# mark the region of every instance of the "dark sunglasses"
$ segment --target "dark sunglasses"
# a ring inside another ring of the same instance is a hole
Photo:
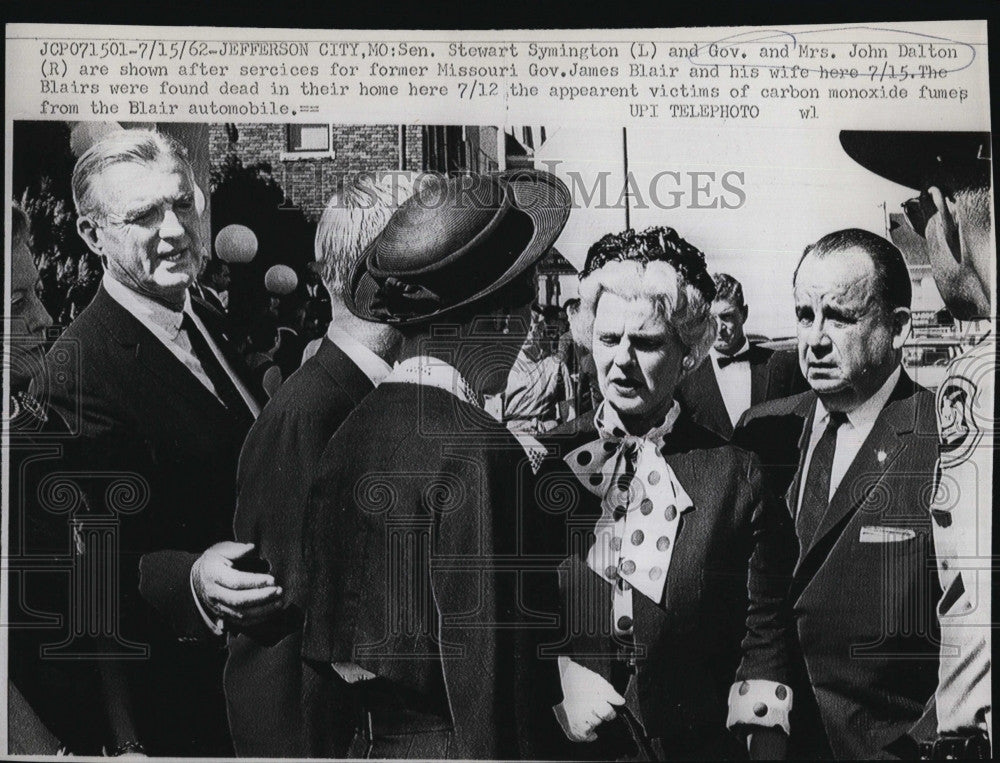
[[[938,210],[927,190],[921,192],[919,196],[905,201],[901,205],[908,223],[919,236],[925,237],[927,223]]]

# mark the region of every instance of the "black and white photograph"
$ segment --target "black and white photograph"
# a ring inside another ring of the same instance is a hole
[[[990,759],[992,752],[991,618],[996,262],[988,90],[958,120],[852,119],[849,105],[811,125],[802,89],[816,87],[821,110],[839,83],[757,81],[748,63],[706,63],[704,45],[676,52],[677,85],[667,64],[614,61],[627,44],[502,42],[475,66],[517,66],[504,77],[553,73],[552,100],[601,65],[676,91],[671,103],[709,101],[742,77],[762,108],[784,99],[766,127],[721,111],[698,118],[575,118],[578,103],[471,125],[455,107],[437,107],[438,120],[365,113],[356,89],[351,120],[325,108],[281,111],[280,90],[302,42],[230,43],[232,68],[250,68],[225,86],[247,106],[217,106],[206,64],[171,89],[155,66],[125,78],[167,95],[123,96],[124,109],[74,109],[106,89],[69,99],[59,62],[78,55],[55,35],[40,52],[43,75],[32,115],[7,120],[3,578],[7,756],[550,760],[745,760]],[[886,42],[890,58],[937,58],[944,81],[950,55],[986,55],[969,42]],[[937,107],[914,62],[865,86],[909,88],[903,115]],[[837,45],[834,65],[861,67],[881,48]],[[421,46],[396,42],[400,67],[420,68]],[[819,51],[806,31],[774,51]],[[187,104],[210,103],[218,117],[197,117]]]

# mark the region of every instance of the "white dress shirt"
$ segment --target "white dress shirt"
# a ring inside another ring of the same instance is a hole
[[[828,500],[831,500],[844,476],[871,432],[878,417],[885,406],[900,377],[902,371],[901,367],[897,367],[874,395],[847,415],[847,422],[839,426],[830,478],[830,487]],[[830,415],[822,401],[818,399],[805,460],[803,464],[801,485],[796,505],[796,516],[801,505],[812,455],[829,421]]]
[[[231,368],[202,322],[191,308],[190,297],[185,293],[185,303],[182,311],[175,311],[156,301],[127,287],[105,273],[102,284],[109,295],[138,320],[218,399],[215,388],[194,352],[189,338],[182,328],[183,313],[187,313],[201,333],[216,359],[232,382],[254,417],[259,415],[260,407],[239,378]]]
[[[715,376],[732,425],[735,427],[744,412],[751,407],[751,370],[749,361],[743,361],[728,363],[725,368],[720,367],[719,359],[724,356],[713,347],[709,351]],[[743,345],[732,355],[738,355],[745,352],[749,349],[749,342],[745,339]]]

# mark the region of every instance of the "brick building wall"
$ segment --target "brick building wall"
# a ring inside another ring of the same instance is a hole
[[[270,164],[274,178],[284,190],[287,201],[301,208],[308,219],[316,222],[330,196],[341,187],[345,175],[400,170],[400,131],[397,125],[331,125],[331,156],[288,159],[287,129],[285,124],[215,124],[210,126],[209,149],[213,169],[218,168],[228,155],[237,155],[245,165],[263,162]],[[421,168],[421,128],[408,126],[405,150],[407,167]]]
[[[285,192],[286,201],[301,208],[307,219],[314,222],[318,220],[330,196],[341,188],[344,177],[360,173],[376,173],[403,169],[415,172],[446,169],[429,165],[426,132],[445,129],[411,125],[401,127],[397,125],[330,125],[330,153],[320,156],[289,156],[287,124],[232,124],[209,124],[209,155],[212,169],[218,169],[228,156],[235,155],[246,165],[263,162],[271,166],[272,176]],[[493,127],[472,127],[464,129],[464,150],[451,145],[451,152],[464,151],[466,169],[485,172],[496,171],[497,129]]]
[[[422,127],[409,125],[405,127],[405,152],[406,164],[405,169],[412,171],[420,171],[422,168],[423,157],[422,134]]]

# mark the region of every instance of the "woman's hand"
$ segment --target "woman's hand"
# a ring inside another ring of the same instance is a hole
[[[601,723],[613,720],[618,716],[615,708],[624,704],[626,699],[617,693],[611,684],[598,674],[566,658],[560,657],[561,680],[564,698],[562,703],[554,707],[554,712],[565,734],[573,742],[594,742],[597,738],[595,730]]]

